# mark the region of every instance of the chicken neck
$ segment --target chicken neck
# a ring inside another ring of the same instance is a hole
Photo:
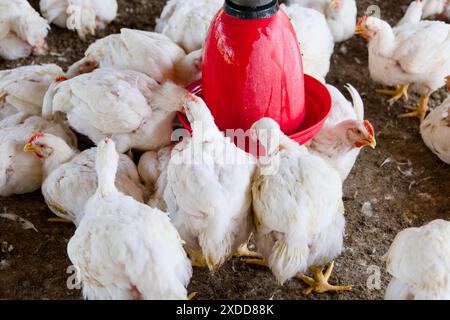
[[[347,131],[349,127],[346,121],[340,123],[335,126],[329,126],[322,129],[321,131],[314,139],[311,143],[311,149],[313,149],[325,156],[332,158],[341,153],[346,153],[352,150],[354,146],[347,137]]]
[[[386,57],[390,57],[392,52],[395,48],[395,35],[393,30],[387,22],[380,20],[379,23],[378,30],[370,41],[369,45],[369,49],[372,53]]]
[[[74,150],[61,139],[61,141],[57,141],[53,147],[53,151],[51,155],[45,158],[43,167],[44,175],[44,179],[54,170],[60,166],[70,161],[77,155],[77,151]]]

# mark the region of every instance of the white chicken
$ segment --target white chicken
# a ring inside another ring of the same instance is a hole
[[[287,4],[299,4],[299,5],[317,10],[325,16],[328,26],[333,36],[335,42],[341,42],[347,40],[353,36],[356,24],[357,14],[356,0],[288,0]]]
[[[424,226],[419,228],[409,228],[402,231],[397,235],[385,257],[387,264],[387,270],[393,277],[386,291],[385,296],[385,300],[450,300],[450,222],[442,220],[435,220]]]
[[[117,190],[114,183],[119,160],[119,156],[115,149],[113,140],[106,139],[99,143],[96,158],[96,169],[99,181],[97,191],[88,201],[85,207],[85,215],[68,246],[68,255],[73,264],[79,268],[82,284],[82,291],[85,299],[145,299],[158,300],[187,299],[187,287],[192,274],[192,268],[183,248],[181,238],[171,223],[167,214],[161,211],[140,203]]]
[[[422,16],[424,19],[433,17],[444,18],[448,19],[450,16],[450,1],[448,0],[422,0],[424,6],[423,10],[423,14]]]
[[[140,159],[137,168],[142,181],[143,181],[146,191],[150,196],[148,203],[150,206],[165,211],[167,210],[164,200],[164,193],[167,183],[167,169],[171,156],[173,146],[168,146],[156,151],[149,151],[143,154]]]
[[[166,4],[160,16],[156,21],[155,31],[163,34],[167,36],[184,49],[188,53],[204,48],[204,43],[212,20],[223,5],[224,0],[169,0]]]
[[[43,113],[46,118],[51,118],[52,114],[59,112],[66,113],[69,124],[77,131],[89,137],[93,142],[98,141],[105,135],[111,136],[116,141],[118,150],[122,153],[134,149],[143,151],[156,149],[171,143],[172,121],[177,111],[182,109],[182,102],[186,93],[185,89],[170,82],[159,84],[154,80],[144,74],[130,70],[108,68],[104,68],[52,85],[46,95],[44,101]]]
[[[97,176],[95,172],[95,164],[97,148],[91,148],[80,153],[60,138],[51,134],[37,133],[32,136],[24,149],[27,152],[33,153],[42,160],[43,173],[44,181],[42,185],[42,193],[47,204],[53,213],[63,220],[72,222],[76,225],[79,224],[84,215],[84,207],[88,199],[94,194],[97,187]],[[134,163],[128,156],[121,154],[119,160],[119,165],[116,177],[116,184],[119,190],[125,194],[132,197],[137,201],[144,202],[144,188],[141,184],[138,172]],[[51,219],[55,221],[61,221],[57,219]]]
[[[219,131],[209,110],[201,98],[189,94],[184,104],[185,112],[192,126],[193,134],[191,139],[186,139],[174,147],[167,171],[167,184],[164,194],[164,198],[173,223],[186,243],[185,247],[189,254],[194,266],[207,266],[211,271],[215,271],[236,252],[241,245],[246,243],[253,228],[251,212],[251,181],[255,167],[255,159],[249,154],[238,148]]]
[[[389,86],[396,86],[396,90],[377,90],[381,92],[394,96],[389,102],[393,103],[403,97],[407,97],[407,92],[410,84],[414,84],[414,89],[421,94],[420,102],[418,107],[407,107],[413,111],[400,117],[418,117],[422,122],[427,112],[430,95],[445,84],[445,78],[450,75],[450,25],[436,21],[417,21],[402,24],[394,29],[386,22],[375,17],[363,17],[359,22],[356,32],[366,38],[369,42],[369,66],[371,77],[377,82]],[[411,10],[416,10],[421,13],[423,4],[419,1],[414,1],[410,6],[408,14],[413,15]]]
[[[48,34],[49,26],[46,20],[39,15],[32,7],[27,0],[0,0],[0,57],[9,60],[13,60],[26,57],[33,53],[38,55],[46,53],[47,48],[45,40]]]
[[[409,24],[413,24],[418,23],[422,20],[422,17],[424,6],[423,2],[420,0],[415,0],[409,5],[404,15],[400,21],[399,21],[395,27],[396,28],[409,23]]]
[[[70,30],[75,30],[82,39],[85,39],[86,35],[95,35],[96,30],[105,28],[107,24],[108,24],[116,18],[118,9],[117,0],[40,0],[40,10],[44,17],[51,23],[53,23],[60,27],[69,29]]]
[[[202,78],[202,69],[204,50],[200,49],[190,53],[187,55],[177,63],[175,65],[175,73],[179,81],[184,84],[188,85]]]
[[[298,4],[294,4],[289,6],[282,4],[281,7],[290,18],[296,32],[302,51],[304,72],[317,78],[325,78],[330,69],[330,60],[333,53],[334,47],[333,37],[328,27],[324,16],[315,10],[303,7]]]
[[[41,115],[44,96],[52,82],[59,77],[64,76],[64,72],[59,66],[52,64],[46,65],[38,65],[26,66],[13,69],[0,71],[0,121],[9,116],[19,112],[25,115]]]
[[[90,46],[85,53],[85,57],[70,67],[67,76],[71,78],[81,74],[90,72],[97,68],[112,67],[129,69],[147,74],[150,77],[161,83],[167,80],[178,80],[176,73],[176,68],[182,70],[184,76],[190,78],[198,72],[198,66],[188,61],[195,62],[195,56],[186,56],[185,51],[167,37],[158,33],[123,28],[120,34],[114,34],[98,40]],[[191,72],[188,67],[192,68]]]
[[[367,146],[375,148],[376,144],[375,134],[373,127],[369,121],[364,119],[364,104],[358,92],[353,86],[349,85],[346,87],[352,98],[353,104],[344,97],[340,91],[331,85],[327,85],[332,97],[333,103],[333,107],[330,115],[321,131],[315,136],[313,140],[306,145],[310,152],[315,155],[319,156],[328,162],[328,164],[338,171],[343,181],[347,178],[355,163],[362,147]]]
[[[58,121],[52,122],[47,121],[37,116],[33,116],[28,118],[22,116],[23,119],[16,117],[7,126],[0,128],[0,148],[2,151],[0,155],[0,196],[4,197],[16,194],[22,194],[32,192],[37,190],[41,187],[43,179],[43,172],[41,163],[39,159],[32,155],[24,152],[24,145],[28,142],[28,138],[35,132],[47,132],[58,136],[74,147],[76,146],[76,137],[65,125]]]
[[[450,96],[438,107],[429,114],[421,125],[421,134],[424,141],[428,148],[442,160],[448,164],[450,164]]]
[[[306,147],[299,145],[281,132],[278,124],[270,118],[263,118],[253,125],[250,132],[253,139],[258,140],[266,150],[265,156],[260,158],[260,163],[254,178],[252,189],[256,231],[255,235],[256,245],[264,260],[251,260],[247,262],[267,265],[281,284],[290,279],[297,276],[311,286],[305,293],[350,290],[350,286],[332,286],[328,282],[333,266],[332,262],[326,273],[322,274],[322,267],[342,252],[345,221],[342,197],[342,182],[337,172],[322,159],[310,153]],[[297,274],[306,272],[309,267],[315,279]]]

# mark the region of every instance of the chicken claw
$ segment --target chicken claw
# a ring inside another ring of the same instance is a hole
[[[268,267],[268,266],[264,259],[246,259],[243,261],[247,264],[257,265],[259,266]]]
[[[191,261],[192,266],[195,267],[203,268],[207,266],[207,264],[205,259],[203,256],[201,251],[189,248],[187,248],[185,249],[188,254]]]
[[[429,95],[427,96],[421,96],[419,106],[414,107],[412,106],[406,106],[405,108],[409,110],[411,110],[411,112],[400,115],[399,118],[418,117],[421,123],[425,118],[428,108]]]
[[[295,277],[301,280],[310,286],[310,287],[303,291],[307,295],[313,292],[319,293],[323,293],[331,291],[348,291],[352,290],[352,286],[338,286],[330,285],[328,282],[334,267],[334,261],[330,263],[324,274],[322,268],[315,267],[311,267],[310,271],[314,274],[314,279],[302,274]]]
[[[403,97],[406,100],[410,99],[409,98],[408,92],[410,85],[411,84],[408,84],[404,85],[399,85],[395,86],[395,90],[377,89],[376,92],[379,93],[388,95],[392,96],[392,98],[388,100],[389,104],[392,105]]]
[[[53,223],[65,223],[72,224],[72,221],[62,218],[58,217],[54,217],[56,218],[51,218],[47,220],[48,222]]]
[[[187,299],[190,300],[192,300],[196,297],[198,293],[196,292],[192,292],[188,295]]]
[[[249,250],[248,245],[246,244],[244,244],[240,246],[237,251],[234,255],[234,257],[239,258],[245,257],[250,258],[262,258],[262,256],[258,253],[254,251]]]

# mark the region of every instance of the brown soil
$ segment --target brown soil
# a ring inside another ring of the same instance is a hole
[[[345,186],[345,198],[347,226],[344,252],[337,260],[332,281],[355,286],[353,291],[346,293],[315,295],[306,298],[302,292],[304,285],[294,279],[283,286],[277,284],[269,271],[263,268],[248,266],[237,258],[228,263],[214,276],[203,270],[195,270],[189,290],[198,292],[201,299],[381,299],[389,279],[381,259],[398,231],[409,226],[418,226],[437,218],[447,218],[450,213],[450,171],[448,166],[441,162],[425,147],[420,136],[416,120],[398,120],[396,116],[403,111],[403,102],[389,108],[385,98],[373,92],[377,85],[371,81],[367,66],[367,49],[364,39],[356,37],[336,47],[332,69],[327,80],[341,89],[347,82],[352,84],[362,93],[366,108],[366,116],[377,129],[378,146],[376,150],[364,150]],[[80,291],[67,289],[66,283],[68,275],[65,270],[70,264],[66,252],[66,245],[74,230],[71,225],[53,224],[46,222],[52,215],[39,192],[32,194],[0,199],[0,213],[14,213],[32,222],[39,231],[23,230],[19,223],[0,218],[0,243],[5,242],[12,246],[12,251],[0,252],[0,299],[80,299]],[[90,38],[84,43],[75,34],[54,26],[48,38],[50,56],[34,57],[12,62],[0,61],[0,70],[33,63],[54,62],[66,67],[81,57],[87,47],[95,38]],[[119,0],[120,14],[117,20],[98,35],[100,37],[117,32],[123,27],[153,30],[155,17],[162,11],[164,0],[135,0],[131,1]],[[361,16],[369,5],[375,4],[381,7],[382,17],[392,23],[400,19],[409,0],[389,1],[362,0],[358,2]],[[381,289],[369,289],[366,283],[377,268],[381,271]],[[433,94],[433,106],[437,105],[445,98],[445,91]],[[374,213],[361,211],[364,202],[371,202]],[[32,1],[35,6],[38,1]]]

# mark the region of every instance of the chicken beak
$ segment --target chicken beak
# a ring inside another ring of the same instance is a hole
[[[24,146],[24,152],[31,153],[36,153],[37,151],[32,144],[28,143]]]
[[[355,34],[362,36],[363,38],[367,40],[368,38],[366,31],[366,28],[362,26],[358,25],[359,26],[356,26],[355,30]]]
[[[370,136],[367,140],[364,141],[366,145],[372,147],[370,148],[375,149],[377,144],[376,140],[374,136]]]

